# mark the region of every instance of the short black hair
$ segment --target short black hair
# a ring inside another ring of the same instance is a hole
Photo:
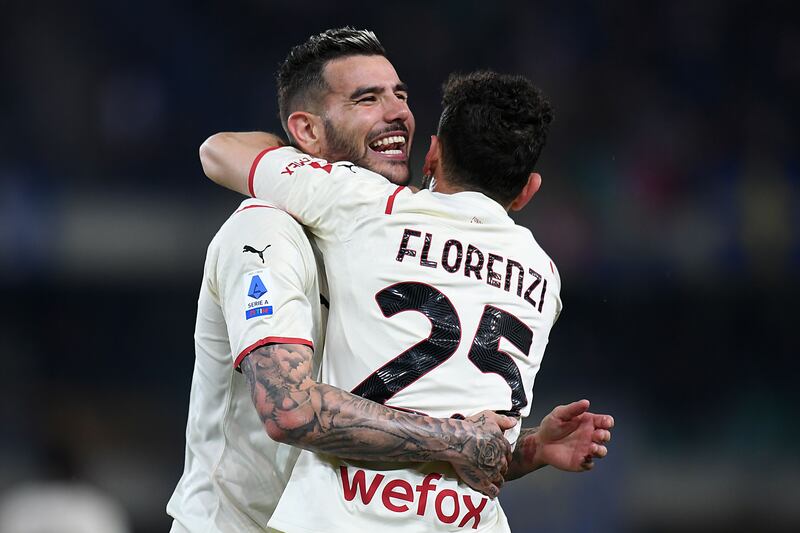
[[[357,30],[350,27],[330,29],[311,37],[305,42],[292,48],[286,58],[280,66],[277,75],[278,103],[280,120],[288,136],[287,119],[290,114],[299,109],[317,110],[327,88],[323,73],[325,65],[331,60],[358,55],[386,55],[384,48],[374,33],[368,30]]]
[[[478,71],[467,74],[452,74],[443,86],[443,107],[438,134],[441,145],[443,162],[450,182],[466,189],[480,191],[505,206],[512,202],[525,186],[543,148],[553,116],[551,105],[541,91],[525,78],[517,75],[506,75],[488,71]]]

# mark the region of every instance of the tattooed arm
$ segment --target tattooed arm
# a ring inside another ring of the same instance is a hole
[[[546,466],[536,453],[539,447],[537,435],[539,428],[523,428],[521,431],[514,449],[507,473],[504,477],[504,481],[511,481]]]
[[[590,470],[594,466],[593,459],[606,457],[607,451],[606,444],[610,439],[614,421],[611,416],[589,413],[589,400],[582,400],[563,406],[558,406],[543,419],[539,427],[522,429],[516,444],[505,480],[513,480],[547,465],[551,465],[561,470],[577,472]]]
[[[470,421],[438,418],[401,412],[312,379],[312,350],[307,346],[292,344],[273,344],[258,348],[245,357],[240,367],[247,379],[255,406],[268,434],[273,440],[347,459],[382,461],[407,461],[412,462],[445,461],[451,463],[465,482],[473,488],[494,498],[500,490],[493,483],[500,483],[507,469],[510,447],[502,432],[516,424],[514,419],[488,412],[477,415]]]

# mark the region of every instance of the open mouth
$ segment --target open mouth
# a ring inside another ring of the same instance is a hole
[[[394,157],[401,157],[405,155],[405,148],[407,139],[405,134],[397,133],[393,133],[382,137],[370,143],[369,148],[380,155]]]

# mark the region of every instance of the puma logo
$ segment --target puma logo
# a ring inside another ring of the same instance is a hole
[[[264,249],[260,250],[258,250],[248,245],[244,245],[243,249],[243,253],[248,252],[256,254],[261,258],[263,264],[264,262],[264,258],[263,254],[265,250],[271,246],[272,245],[267,245]]]

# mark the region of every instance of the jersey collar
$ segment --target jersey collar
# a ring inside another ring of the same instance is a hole
[[[461,192],[446,194],[434,192],[432,194],[442,202],[452,204],[456,204],[459,210],[463,211],[477,223],[487,223],[514,224],[514,221],[509,217],[508,213],[504,207],[494,200],[482,193],[474,191],[461,191]]]

